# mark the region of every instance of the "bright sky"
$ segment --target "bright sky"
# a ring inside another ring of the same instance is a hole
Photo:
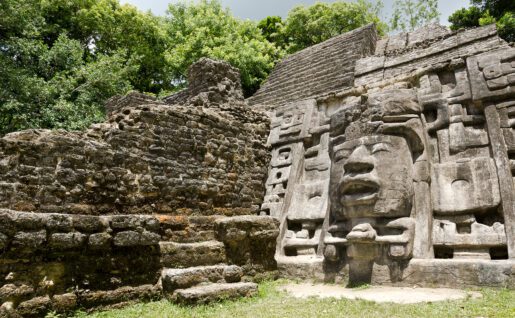
[[[261,20],[267,16],[276,15],[285,17],[288,11],[296,5],[301,4],[310,5],[315,3],[315,0],[220,0],[225,7],[229,7],[234,15],[242,19]],[[151,10],[154,14],[163,15],[167,8],[169,3],[175,3],[181,0],[121,0],[122,3],[129,3],[134,5],[143,10]],[[468,7],[471,0],[439,0],[439,9],[441,13],[440,23],[444,25],[449,25],[447,20],[448,16],[458,9],[464,7]],[[383,0],[384,7],[383,12],[383,16],[389,17],[391,12],[394,0]],[[320,1],[323,2],[334,2],[334,0]]]

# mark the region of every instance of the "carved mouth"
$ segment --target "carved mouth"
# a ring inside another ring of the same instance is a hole
[[[379,184],[374,181],[366,179],[357,179],[345,178],[342,183],[340,190],[341,195],[341,202],[347,206],[354,205],[369,204],[373,202],[377,197],[379,190]]]

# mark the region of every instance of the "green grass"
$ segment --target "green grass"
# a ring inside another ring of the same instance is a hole
[[[396,317],[515,317],[515,291],[504,289],[479,289],[483,296],[479,299],[469,299],[458,301],[452,301],[406,305],[402,305],[387,303],[377,303],[361,300],[347,300],[308,298],[310,299],[297,299],[289,297],[277,288],[286,281],[263,282],[259,288],[259,294],[253,298],[234,301],[227,301],[205,306],[189,307],[179,306],[164,300],[155,302],[138,304],[122,309],[95,313],[91,314],[77,313],[75,317],[82,318],[122,318],[188,317],[195,318],[222,317],[233,318],[248,317],[256,318],[281,317],[309,318],[316,317],[364,317],[368,318],[377,317],[385,318]]]

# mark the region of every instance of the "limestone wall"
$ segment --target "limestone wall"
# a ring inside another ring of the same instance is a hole
[[[256,216],[265,192],[265,181],[270,155],[266,141],[269,130],[269,118],[245,107],[238,72],[225,63],[204,59],[192,67],[190,82],[194,85],[181,94],[181,104],[161,102],[152,97],[138,93],[112,98],[106,105],[107,121],[80,132],[29,130],[9,134],[0,139],[0,316],[40,317],[50,310],[63,313],[78,309],[100,308],[116,304],[160,298],[174,290],[164,290],[160,282],[165,269],[191,268],[203,272],[199,267],[216,265],[221,272],[226,267],[238,273],[237,279],[253,280],[277,269],[274,257],[276,239],[278,235],[278,222],[272,218]],[[212,277],[199,277],[208,282]]]
[[[47,311],[67,312],[82,308],[95,308],[134,301],[157,299],[163,297],[159,281],[162,268],[178,268],[225,263],[242,266],[244,274],[250,277],[276,268],[273,259],[277,234],[277,223],[273,219],[253,216],[233,217],[193,217],[158,215],[151,216],[133,215],[98,216],[22,212],[0,209],[0,305],[0,316],[16,308],[16,313],[28,317],[42,317]]]
[[[211,214],[232,215],[251,214],[257,211],[264,192],[263,182],[265,178],[269,156],[265,142],[268,129],[268,119],[256,116],[254,124],[247,124],[205,109],[185,106],[170,106],[156,102],[140,105],[122,107],[110,115],[108,123],[97,125],[84,132],[44,131],[26,131],[10,134],[0,139],[0,207],[25,211],[100,215],[105,214],[142,214],[155,213],[207,215]]]
[[[249,105],[256,109],[267,110],[274,109],[278,106],[348,87],[352,87],[354,79],[354,65],[357,60],[374,52],[377,38],[376,30],[374,25],[369,25],[335,37],[329,40],[288,56],[276,66],[266,81],[254,96],[248,99]]]

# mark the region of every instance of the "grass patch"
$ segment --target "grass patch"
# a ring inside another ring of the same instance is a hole
[[[222,302],[204,306],[190,307],[175,305],[165,300],[134,305],[127,308],[89,314],[78,312],[74,317],[81,318],[147,318],[164,317],[175,318],[179,317],[204,318],[234,318],[247,317],[251,318],[288,317],[302,318],[323,317],[381,317],[515,317],[515,291],[506,289],[491,289],[487,288],[478,290],[484,295],[479,299],[473,299],[404,305],[385,303],[376,303],[362,300],[330,299],[320,299],[316,298],[302,299],[291,298],[277,288],[286,281],[282,281],[260,283],[258,295],[253,298]]]

